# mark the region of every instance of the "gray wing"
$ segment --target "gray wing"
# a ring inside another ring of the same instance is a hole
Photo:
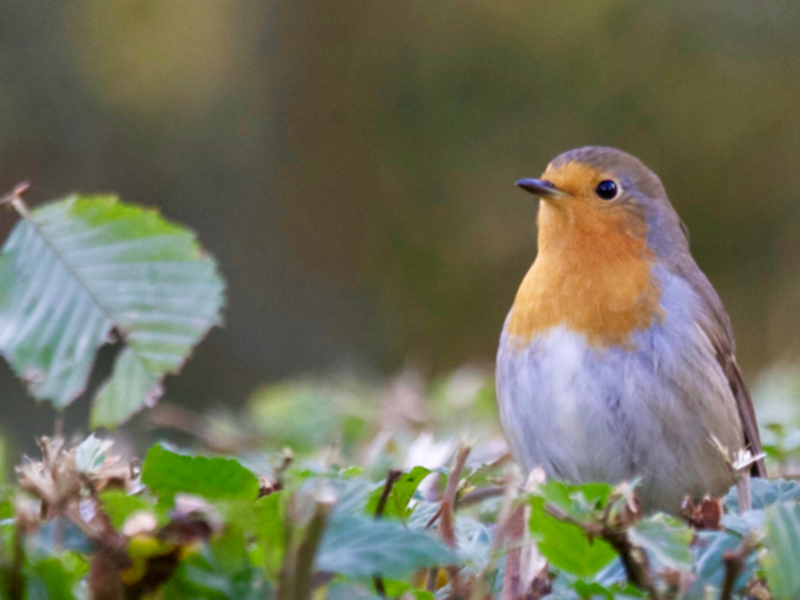
[[[707,309],[699,323],[714,347],[717,359],[727,378],[735,400],[745,436],[745,443],[754,455],[762,454],[762,447],[755,414],[752,401],[735,358],[735,343],[730,320],[716,291],[690,256],[678,265],[678,269],[698,294]],[[763,458],[754,463],[750,473],[754,476],[765,478],[767,474]]]

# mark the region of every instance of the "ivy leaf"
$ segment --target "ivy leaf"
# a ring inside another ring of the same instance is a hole
[[[403,579],[418,568],[455,563],[455,558],[451,551],[438,540],[422,532],[411,530],[396,521],[387,521],[358,516],[334,518],[324,535],[316,557],[316,566],[319,570],[343,574],[348,577],[359,579],[370,577],[376,574],[392,579]]]
[[[235,460],[216,457],[189,456],[170,452],[157,443],[147,452],[142,468],[142,481],[154,494],[158,494],[160,502],[169,502],[179,492],[197,495],[210,500],[239,500],[246,499],[255,502],[258,495],[259,486],[257,477]]]
[[[112,340],[112,331],[116,331],[125,343],[109,379],[102,387],[93,404],[91,425],[113,427],[161,397],[163,376],[178,372],[194,347],[212,326],[219,323],[224,287],[213,259],[203,253],[192,232],[164,220],[156,211],[125,204],[113,196],[71,197],[28,212],[22,203],[14,204],[23,218],[14,228],[0,255],[0,351],[36,399],[49,399],[57,409],[65,407],[84,391],[98,348]]]
[[[800,505],[792,503],[777,503],[765,510],[765,533],[764,544],[766,552],[762,559],[762,563],[773,597],[787,600],[800,598],[800,571],[797,567],[797,558],[800,554]]]

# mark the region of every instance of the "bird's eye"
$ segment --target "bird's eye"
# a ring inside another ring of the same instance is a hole
[[[601,198],[605,200],[611,200],[615,198],[618,194],[618,186],[614,181],[610,180],[604,180],[599,183],[595,191],[597,195]]]

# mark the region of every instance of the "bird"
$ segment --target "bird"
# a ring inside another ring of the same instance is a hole
[[[568,151],[552,159],[540,179],[521,179],[516,186],[539,197],[537,255],[518,290],[503,326],[496,361],[496,389],[501,422],[514,458],[525,472],[541,467],[548,477],[570,483],[606,482],[613,485],[635,481],[641,511],[679,514],[687,496],[695,501],[723,495],[736,479],[729,458],[748,448],[756,459],[750,468],[753,476],[766,476],[754,408],[736,360],[732,325],[720,298],[691,255],[687,230],[673,207],[658,176],[634,156],[612,147],[588,146]]]

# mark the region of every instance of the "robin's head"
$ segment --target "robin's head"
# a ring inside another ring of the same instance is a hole
[[[579,234],[593,239],[599,244],[604,238],[611,239],[622,237],[644,240],[656,257],[666,259],[689,248],[679,218],[672,207],[660,179],[638,159],[622,151],[606,147],[585,147],[562,153],[551,162],[540,179],[524,179],[517,182],[518,186],[536,195],[542,200],[539,214],[540,246]]]

